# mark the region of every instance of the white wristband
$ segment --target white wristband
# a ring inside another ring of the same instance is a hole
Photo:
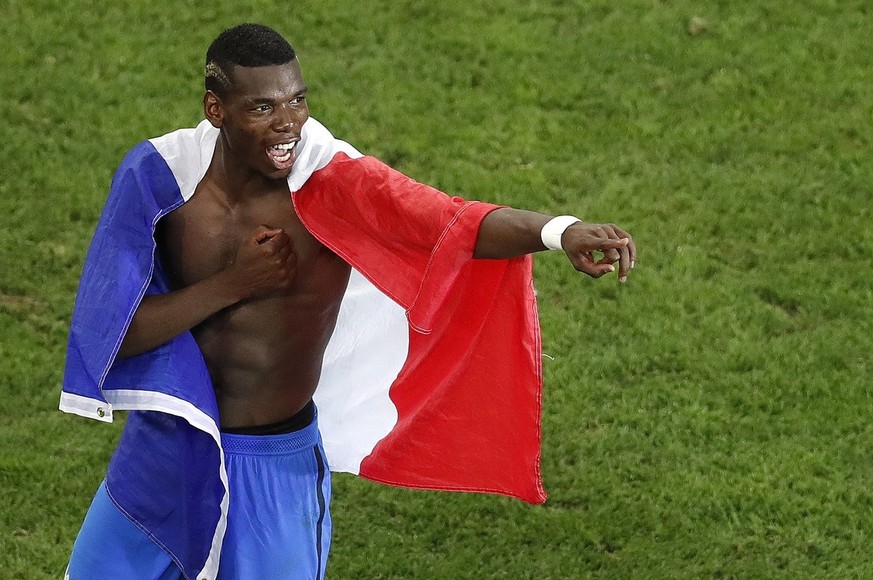
[[[575,223],[583,221],[578,218],[568,215],[564,215],[553,218],[544,225],[541,231],[541,238],[544,245],[551,250],[563,250],[561,239],[562,235],[566,229]]]

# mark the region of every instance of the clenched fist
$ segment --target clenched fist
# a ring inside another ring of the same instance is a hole
[[[289,289],[296,275],[296,258],[290,238],[282,229],[259,226],[240,246],[229,269],[232,282],[239,290],[242,297],[249,298]]]

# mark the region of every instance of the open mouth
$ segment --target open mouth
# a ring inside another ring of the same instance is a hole
[[[296,141],[292,143],[283,143],[274,145],[267,147],[266,151],[271,160],[276,168],[282,170],[290,168],[294,161],[296,145]]]

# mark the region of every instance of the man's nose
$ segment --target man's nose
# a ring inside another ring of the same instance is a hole
[[[290,106],[285,104],[278,107],[275,119],[274,128],[277,132],[290,132],[296,124],[297,116]]]

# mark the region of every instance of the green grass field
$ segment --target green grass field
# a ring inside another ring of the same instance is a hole
[[[873,578],[873,368],[873,225],[871,131],[873,116],[873,6],[865,0],[707,2],[642,0],[445,2],[179,2],[170,14],[143,0],[118,3],[2,0],[0,12],[0,308],[0,579],[59,578],[85,510],[119,435],[122,420],[108,426],[57,412],[67,328],[81,265],[115,166],[137,141],[199,122],[204,49],[219,30],[242,21],[260,21],[284,32],[298,51],[309,86],[311,113],[355,147],[447,192],[534,210],[619,223],[634,234],[640,254],[628,285],[580,276],[555,252],[535,260],[546,359],[543,470],[550,501],[539,507],[499,497],[397,490],[343,475],[336,477],[331,578]]]

